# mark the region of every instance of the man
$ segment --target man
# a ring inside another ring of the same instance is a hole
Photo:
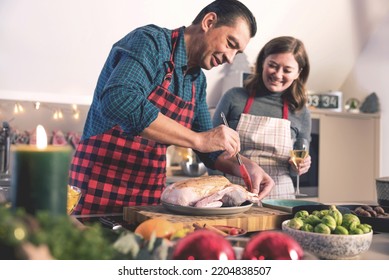
[[[208,167],[239,176],[239,166],[234,156],[240,149],[239,134],[223,125],[213,128],[206,102],[206,80],[202,69],[210,69],[224,63],[231,63],[237,53],[242,53],[249,41],[256,34],[256,21],[251,12],[241,2],[234,0],[216,0],[203,9],[190,26],[171,30],[152,25],[137,28],[114,45],[100,75],[81,141],[77,148],[70,171],[70,185],[81,187],[83,195],[75,212],[79,214],[122,212],[123,206],[153,204],[158,204],[166,181],[166,147],[171,144],[194,149]],[[260,199],[268,194],[274,183],[270,177],[256,164],[244,158],[254,185],[254,192],[258,193],[261,187]]]

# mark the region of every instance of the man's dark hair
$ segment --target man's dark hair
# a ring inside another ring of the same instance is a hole
[[[213,12],[217,14],[217,22],[215,27],[224,26],[234,26],[237,18],[243,18],[248,24],[250,28],[250,36],[254,37],[257,31],[257,25],[255,17],[252,13],[245,5],[240,2],[236,0],[217,0],[204,7],[200,12],[191,24],[196,24],[200,23],[206,14]]]

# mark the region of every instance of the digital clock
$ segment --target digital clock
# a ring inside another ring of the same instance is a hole
[[[308,96],[308,102],[307,104],[309,108],[312,108],[329,110],[341,112],[342,110],[342,92],[338,91],[329,91],[331,92],[317,93],[309,93]]]

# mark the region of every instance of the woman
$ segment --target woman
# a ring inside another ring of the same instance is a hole
[[[238,131],[241,142],[241,153],[245,156],[256,162],[272,177],[276,184],[267,198],[295,198],[291,173],[297,173],[302,174],[308,172],[312,159],[308,156],[299,166],[299,171],[295,168],[290,158],[290,151],[293,147],[293,139],[304,138],[310,141],[311,125],[310,113],[306,106],[307,98],[305,86],[307,81],[310,69],[309,60],[303,43],[298,39],[287,36],[271,39],[260,52],[256,61],[255,72],[245,83],[243,88],[232,88],[225,93],[217,106],[213,119],[213,126],[221,124],[222,120],[220,115],[223,111],[230,126]],[[239,184],[244,184],[240,178],[233,176],[225,175],[232,181]]]

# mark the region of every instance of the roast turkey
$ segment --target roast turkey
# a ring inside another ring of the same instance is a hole
[[[247,191],[244,187],[236,184],[232,184],[226,177],[218,175],[214,175],[212,176],[203,176],[180,181],[167,186],[163,191],[161,197],[161,201],[172,204],[181,206],[204,207],[219,207],[223,206],[228,207],[238,206],[247,201],[259,204],[258,195]]]

